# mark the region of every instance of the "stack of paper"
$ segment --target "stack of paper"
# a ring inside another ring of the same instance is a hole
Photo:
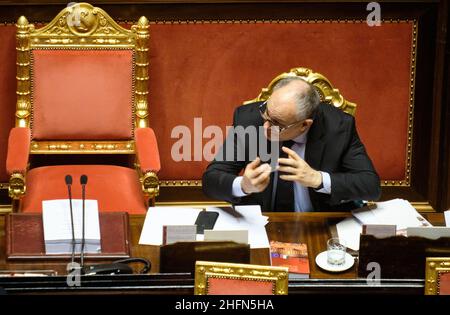
[[[194,225],[199,212],[203,210],[199,208],[171,207],[150,207],[147,212],[140,238],[139,244],[148,245],[163,245],[163,226],[167,226],[176,225],[180,226],[185,225]]]
[[[68,198],[61,200],[53,200],[43,201],[43,217],[44,237],[46,254],[72,254],[72,225],[70,213],[70,206]],[[101,251],[99,217],[97,200],[85,200],[85,242],[84,253],[98,253]],[[76,199],[72,200],[74,234],[75,236],[75,253],[81,253],[82,229],[82,200]]]
[[[373,224],[396,225],[398,230],[403,230],[409,227],[431,226],[431,224],[420,215],[416,210],[407,200],[401,199],[395,199],[388,201],[376,203],[377,207],[373,209],[361,211],[359,210],[352,212],[353,216],[357,218],[362,224]]]
[[[347,218],[336,225],[338,236],[344,240],[348,248],[355,250],[359,250],[359,238],[362,231],[362,225],[365,224],[396,225],[397,229],[397,233],[405,231],[407,227],[415,227],[432,226],[428,221],[424,219],[408,201],[403,199],[394,199],[389,201],[381,202],[376,203],[376,208],[363,210],[359,209],[352,212],[353,216],[352,218]]]
[[[211,207],[207,208],[206,211],[212,211],[220,213],[214,226],[214,230],[224,230],[228,231],[235,230],[248,230],[248,241],[251,248],[269,248],[269,242],[265,228],[265,226],[268,222],[268,217],[262,215],[260,206],[236,206],[234,209],[230,207],[223,208]],[[194,225],[199,212],[205,210],[198,208],[174,207],[151,207],[148,211],[145,220],[139,243],[145,245],[162,245],[163,226],[176,225]],[[203,235],[197,234],[197,241],[203,240]]]
[[[268,237],[264,226],[268,223],[268,217],[262,215],[260,206],[236,206],[234,209],[230,208],[207,208],[207,211],[215,211],[219,212],[219,216],[214,227],[214,230],[248,230],[248,241],[251,248],[270,248]]]

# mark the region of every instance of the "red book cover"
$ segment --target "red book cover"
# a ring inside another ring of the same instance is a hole
[[[284,266],[289,268],[289,272],[291,276],[300,275],[305,275],[302,277],[309,277],[310,270],[309,265],[309,260],[308,256],[307,245],[303,243],[290,243],[274,241],[270,241],[271,262],[272,266]]]

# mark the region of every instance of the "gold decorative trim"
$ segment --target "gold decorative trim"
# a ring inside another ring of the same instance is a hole
[[[425,284],[425,290],[424,295],[440,295],[440,285],[439,280],[440,274],[445,273],[450,273],[450,257],[426,257]]]
[[[267,87],[262,89],[261,93],[254,99],[244,102],[244,104],[248,104],[260,101],[265,101],[269,98],[273,91],[274,86],[282,79],[294,77],[300,77],[315,87],[319,94],[322,102],[325,102],[353,116],[354,116],[356,109],[356,104],[344,99],[344,97],[340,94],[339,90],[334,88],[328,79],[323,75],[308,68],[300,67],[293,68],[288,72],[283,73],[274,78]]]
[[[140,177],[143,193],[149,198],[154,198],[158,196],[160,191],[159,188],[158,178],[155,172],[146,172]]]
[[[12,212],[12,206],[10,205],[0,205],[0,215],[2,215],[7,214]]]
[[[31,141],[30,152],[32,154],[80,154],[78,153],[87,154],[135,154],[135,141]]]
[[[0,189],[8,189],[9,187],[9,183],[0,183]]]
[[[265,266],[245,264],[222,263],[216,262],[197,261],[195,268],[195,282],[194,295],[206,295],[209,293],[208,278],[234,279],[241,280],[258,281],[271,282],[273,285],[273,294],[278,295],[288,295],[288,268],[286,267]]]
[[[319,23],[324,24],[324,23],[355,24],[366,24],[368,20],[364,19],[251,19],[238,19],[240,20],[232,19],[227,19],[219,20],[213,19],[183,20],[167,20],[152,20],[148,23],[151,25],[164,24],[184,25],[189,24],[315,24]],[[392,24],[407,23],[413,20],[409,19],[382,19],[382,23],[387,24]],[[131,21],[125,20],[122,22],[119,23],[132,23]]]
[[[156,201],[155,204],[157,206],[176,206],[193,207],[197,208],[214,207],[229,207],[233,206],[230,203],[217,201],[164,201]]]
[[[411,204],[417,211],[426,213],[427,212],[436,212],[436,210],[431,206],[429,202],[418,202],[410,201]]]
[[[349,24],[365,24],[367,23],[366,19],[250,19],[223,19],[219,20],[215,19],[176,20],[163,19],[165,20],[149,20],[148,25],[169,24],[181,25],[192,24],[276,24],[319,24],[330,23]],[[394,24],[407,23],[416,20],[410,19],[382,19],[382,24]],[[128,25],[134,25],[136,21],[126,20],[127,19],[116,22],[117,24]],[[0,22],[0,26],[10,26],[15,25],[15,22]],[[38,25],[43,25],[49,22],[47,21],[34,21],[33,24]]]
[[[148,121],[148,85],[149,75],[148,68],[149,64],[148,59],[149,22],[146,17],[142,16],[138,21],[137,25],[133,25],[131,29],[136,35],[136,53],[135,72],[136,70],[135,79],[135,90],[134,100],[136,120],[136,128],[144,128],[149,126]]]
[[[25,177],[23,174],[19,173],[13,173],[10,177],[9,183],[8,192],[9,197],[15,200],[17,200],[24,196],[26,191],[26,184]]]
[[[159,185],[162,187],[202,187],[202,181],[201,179],[198,179],[194,180],[161,180],[159,181]]]

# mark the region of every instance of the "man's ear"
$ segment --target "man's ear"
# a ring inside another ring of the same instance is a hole
[[[302,126],[302,130],[304,131],[308,129],[313,123],[313,119],[307,119],[303,121]]]

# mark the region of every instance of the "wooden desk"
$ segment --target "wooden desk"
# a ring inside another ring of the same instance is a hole
[[[365,279],[357,279],[357,263],[347,272],[335,274],[321,270],[314,262],[316,255],[326,249],[326,240],[330,237],[329,224],[349,216],[347,213],[264,213],[270,217],[266,228],[270,240],[289,242],[306,242],[308,246],[311,272],[310,279],[294,281],[290,282],[289,293],[322,292],[334,292],[338,287],[345,292],[355,290],[360,292],[364,286],[372,293],[380,291],[386,293],[387,288],[400,292],[417,293],[423,293],[423,280],[417,279],[385,282],[386,286],[375,288],[368,288]],[[159,246],[138,245],[139,239],[145,216],[141,215],[130,216],[131,242],[132,246],[131,251],[133,257],[143,257],[149,259],[152,263],[151,275],[143,277],[129,276],[121,276],[120,279],[124,280],[129,288],[132,283],[139,282],[139,289],[146,293],[178,293],[193,294],[193,278],[188,275],[182,275],[178,277],[171,275],[155,275],[159,270]],[[4,217],[0,216],[0,270],[24,270],[47,269],[57,270],[58,275],[66,275],[66,261],[30,262],[7,261],[5,255],[5,244]],[[269,249],[257,249],[251,251],[251,264],[269,264]],[[92,285],[100,289],[93,281],[104,278],[107,284],[101,289],[106,291],[110,287],[117,285],[116,290],[122,292],[117,281],[111,281],[100,275],[98,279],[91,277],[85,281],[87,286],[90,280]],[[434,225],[443,225],[444,219],[442,213],[425,213],[424,216]],[[65,281],[65,277],[58,277],[61,281]],[[87,261],[87,264],[99,262]],[[85,287],[78,290],[87,289]],[[73,292],[73,287],[69,292]]]

